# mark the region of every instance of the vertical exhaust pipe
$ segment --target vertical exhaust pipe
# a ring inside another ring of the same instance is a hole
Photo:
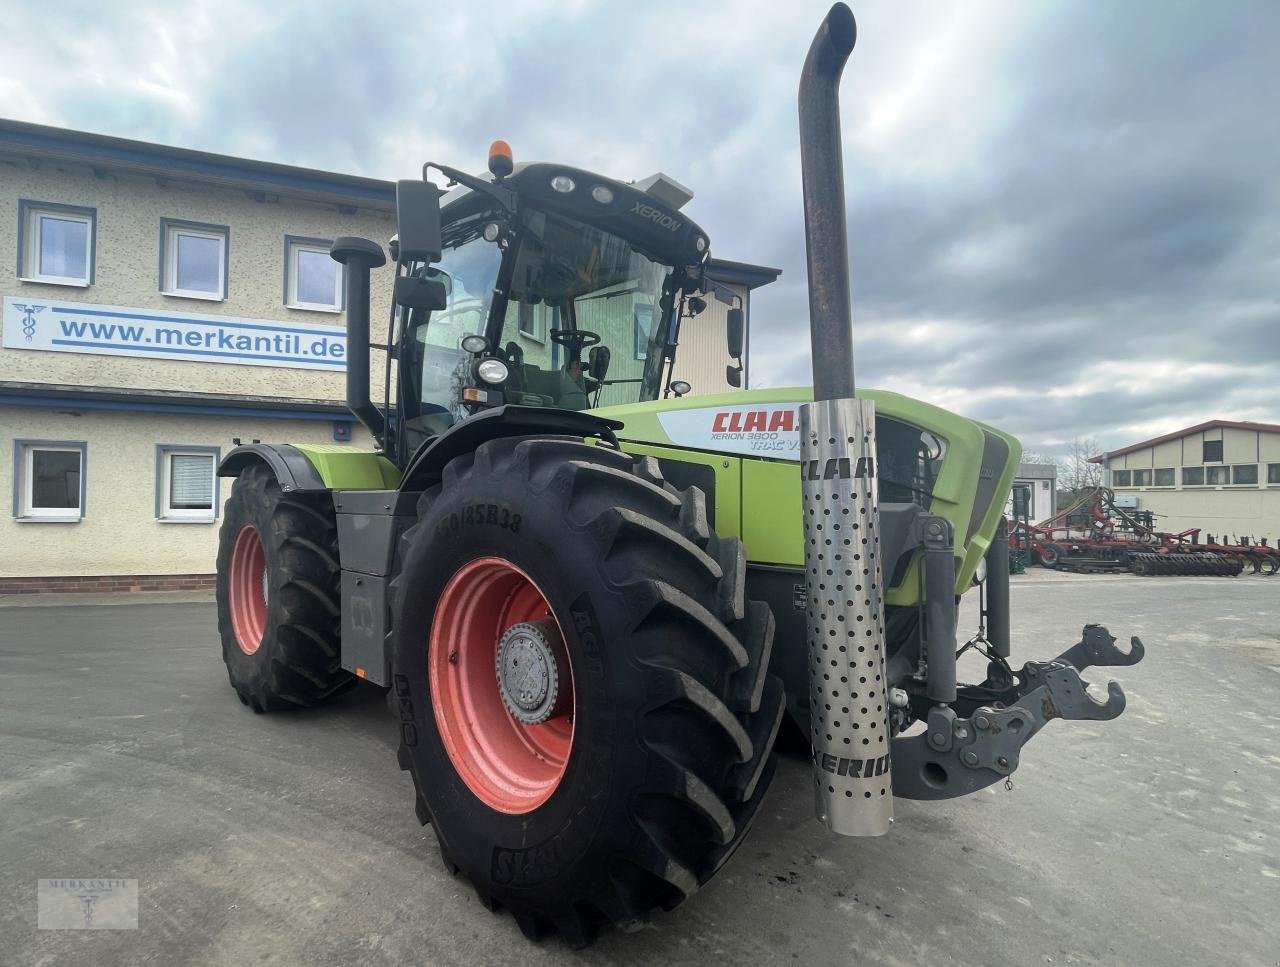
[[[839,79],[857,38],[851,9],[837,2],[820,26],[807,56],[799,87],[799,112],[815,402],[800,407],[802,481],[806,570],[811,734],[817,818],[836,834],[877,837],[889,831],[893,812],[881,568],[879,554],[874,404],[855,399],[850,291],[838,95]]]
[[[346,390],[348,408],[365,426],[380,444],[385,427],[382,412],[371,402],[369,366],[370,318],[370,271],[385,264],[386,258],[380,245],[367,239],[345,236],[337,238],[331,245],[331,258],[344,265],[344,288],[347,303]]]

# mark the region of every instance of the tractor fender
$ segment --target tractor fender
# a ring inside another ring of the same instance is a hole
[[[596,437],[617,448],[616,431],[623,428],[624,423],[581,411],[563,410],[558,408],[505,405],[483,411],[460,422],[423,444],[408,463],[399,488],[403,491],[421,491],[439,482],[445,466],[457,456],[473,451],[489,440],[518,436],[549,436]]]
[[[235,447],[222,459],[217,472],[221,477],[237,477],[244,469],[255,464],[264,464],[271,470],[284,493],[299,492],[328,492],[329,488],[309,459],[295,447],[287,444],[274,444],[254,443]]]

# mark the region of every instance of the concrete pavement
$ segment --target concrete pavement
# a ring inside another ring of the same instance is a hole
[[[1114,723],[1053,723],[1027,747],[1011,793],[999,785],[966,799],[933,805],[899,801],[892,835],[874,841],[833,839],[812,819],[807,763],[785,759],[754,830],[736,857],[706,889],[635,936],[608,932],[588,951],[572,952],[556,939],[529,945],[508,916],[484,911],[467,885],[441,870],[431,832],[414,819],[410,781],[394,764],[395,728],[376,689],[364,687],[321,709],[258,717],[239,704],[226,680],[211,603],[48,604],[0,609],[0,962],[22,964],[549,964],[553,963],[1050,964],[1280,964],[1280,580],[1036,574],[1013,580],[1014,659],[1048,658],[1075,641],[1084,620],[1100,620],[1121,637],[1137,632],[1149,643],[1146,662],[1115,672],[1129,696],[1129,709]],[[124,876],[140,880],[139,930],[36,931],[36,879],[68,876]]]

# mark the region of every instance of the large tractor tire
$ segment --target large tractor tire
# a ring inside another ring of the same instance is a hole
[[[672,909],[711,877],[743,840],[774,771],[772,747],[784,709],[781,681],[767,673],[775,623],[767,604],[744,599],[745,560],[741,542],[710,533],[701,490],[677,491],[663,481],[655,461],[562,437],[493,440],[447,465],[441,484],[422,494],[418,522],[401,537],[401,570],[392,585],[393,688],[401,718],[400,765],[413,775],[419,820],[433,825],[447,869],[468,876],[486,908],[508,907],[525,935],[537,939],[554,927],[574,946],[587,944],[601,925],[639,926],[655,907]]]
[[[242,702],[258,712],[310,706],[348,687],[354,678],[340,667],[340,573],[335,516],[329,495],[283,494],[272,472],[261,464],[247,467],[235,481],[223,515],[217,563],[217,609],[223,656],[231,683]]]

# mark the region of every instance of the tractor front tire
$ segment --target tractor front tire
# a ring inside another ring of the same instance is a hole
[[[329,495],[284,494],[268,467],[258,463],[245,469],[235,480],[220,529],[216,587],[219,633],[229,678],[242,703],[258,713],[313,705],[349,687],[355,679],[340,667],[340,573],[335,516]]]
[[[710,532],[702,491],[672,489],[653,460],[561,437],[490,441],[446,466],[441,484],[422,494],[418,522],[401,537],[401,570],[392,585],[393,688],[401,718],[400,763],[415,780],[418,818],[434,827],[447,870],[468,876],[486,908],[508,907],[525,935],[535,939],[555,928],[575,947],[587,944],[602,924],[634,929],[657,907],[671,910],[713,875],[745,837],[773,773],[772,747],[784,709],[781,681],[767,673],[774,625],[768,605],[744,598],[745,559],[740,542]]]

